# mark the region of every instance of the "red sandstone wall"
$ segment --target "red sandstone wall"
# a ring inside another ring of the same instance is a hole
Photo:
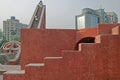
[[[95,37],[97,34],[98,30],[97,26],[96,28],[91,28],[81,29],[76,32],[76,42],[77,42],[83,38],[88,37]]]
[[[112,29],[112,34],[115,35],[119,35],[120,33],[120,25]]]
[[[82,48],[80,52],[70,51],[63,52],[63,56],[64,58],[63,60],[64,64],[64,68],[66,63],[67,67],[66,68],[71,72],[67,71],[66,70],[66,74],[72,73],[70,74],[72,75],[68,75],[72,78],[74,77],[75,80],[81,80],[79,79],[88,80],[119,80],[120,78],[120,68],[119,70],[120,66],[120,46],[119,48],[120,43],[119,38],[120,40],[120,36],[115,35],[117,36],[107,35],[108,36],[103,35],[105,36],[101,36],[102,42],[103,43],[87,43],[81,44]]]
[[[9,61],[9,65],[18,65],[18,60],[14,60],[16,61]]]
[[[19,74],[6,74],[8,75],[4,74],[3,79],[4,80],[27,80],[25,76],[25,74],[21,74],[23,75]]]
[[[120,24],[99,24],[98,27],[98,31],[99,29],[98,34],[111,34],[112,32],[112,28],[116,27],[116,26],[120,25]]]
[[[47,56],[60,56],[61,50],[73,50],[74,48],[75,41],[76,37],[76,31],[74,30],[48,30],[32,29],[24,29],[22,30],[21,43],[22,50],[21,55],[21,59],[22,67],[27,64],[30,63],[42,62],[44,57]]]
[[[47,79],[52,80],[68,80],[66,79],[73,80],[82,80],[80,79],[87,80],[118,80],[120,79],[119,74],[120,76],[120,69],[119,71],[120,63],[120,58],[119,60],[120,55],[119,54],[120,50],[118,46],[120,45],[120,42],[117,41],[120,39],[120,36],[115,36],[109,35],[105,36],[101,36],[102,41],[105,41],[101,43],[87,43],[81,44],[81,51],[76,51],[72,50],[66,51],[62,51],[62,59],[45,59],[45,66],[43,67],[32,67],[27,69],[28,72],[26,73],[28,77],[29,80],[34,80],[32,79],[40,80],[38,79],[49,80]],[[37,76],[37,75],[41,75],[42,76]],[[114,44],[112,43],[117,42]],[[32,74],[31,72],[32,70]],[[35,73],[37,74],[34,74]],[[31,76],[32,75],[34,76]]]

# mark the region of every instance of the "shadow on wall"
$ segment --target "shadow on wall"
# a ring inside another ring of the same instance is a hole
[[[83,38],[77,42],[75,46],[75,50],[78,50],[79,48],[79,44],[82,43],[94,43],[95,42],[95,38],[93,37],[86,37],[84,38]]]

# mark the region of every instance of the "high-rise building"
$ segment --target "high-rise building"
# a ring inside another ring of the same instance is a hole
[[[105,12],[104,9],[100,9],[94,10],[89,8],[86,8],[82,9],[82,14],[78,15],[75,17],[76,23],[76,29],[80,29],[85,28],[94,27],[98,25],[100,23],[109,23],[113,22],[114,23],[118,23],[118,18],[116,13],[114,12]]]
[[[118,18],[116,13],[114,12],[106,12],[108,16],[110,19],[109,18],[110,22],[116,22],[114,23],[118,22]]]
[[[6,21],[3,21],[3,33],[6,39],[6,40],[11,41],[13,41],[16,37],[20,37],[20,30],[21,28],[25,28],[29,26],[28,25],[20,23],[18,19],[14,19],[16,18],[13,16],[11,16],[11,19],[7,19]]]

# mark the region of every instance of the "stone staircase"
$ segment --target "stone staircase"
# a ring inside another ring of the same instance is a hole
[[[44,28],[41,26],[45,26],[45,21],[43,19],[45,15],[45,4],[44,6],[41,0],[40,2],[37,6],[31,19],[29,26],[31,28]],[[43,23],[44,23],[44,24],[43,25]]]

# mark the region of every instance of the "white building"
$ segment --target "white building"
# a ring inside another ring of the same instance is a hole
[[[100,9],[94,10],[89,8],[86,8],[82,9],[82,14],[81,15],[77,15],[75,18],[76,22],[76,29],[80,29],[85,28],[94,27],[98,25],[100,23],[110,23],[111,22],[118,23],[118,19],[116,13],[114,12],[105,12],[104,9]]]
[[[28,27],[28,25],[20,23],[19,20],[15,19],[15,17],[13,16],[11,16],[11,19],[7,19],[6,21],[3,21],[3,33],[6,39],[6,40],[11,41],[13,41],[16,37],[20,37],[20,29],[23,28]]]
[[[110,22],[114,22],[114,23],[118,22],[118,18],[116,13],[114,12],[106,12],[108,16],[110,19],[109,18]]]

